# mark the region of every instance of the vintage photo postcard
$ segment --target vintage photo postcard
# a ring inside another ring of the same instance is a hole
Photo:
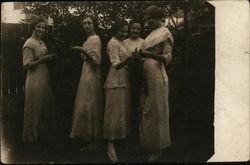
[[[175,1],[171,0],[151,1],[47,1],[1,2],[1,162],[6,164],[109,163],[145,163],[228,162],[246,162],[250,160],[249,118],[250,114],[249,107],[249,38],[249,2],[244,0],[235,1],[211,0],[191,0]]]

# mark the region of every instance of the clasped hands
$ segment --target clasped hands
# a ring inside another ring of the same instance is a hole
[[[150,57],[149,55],[152,53],[148,51],[143,51],[140,49],[139,51],[136,47],[134,52],[132,52],[132,54],[133,58],[137,59],[141,58]]]

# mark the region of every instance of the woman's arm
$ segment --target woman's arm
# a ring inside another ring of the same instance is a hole
[[[81,55],[80,55],[82,60],[85,61],[86,59],[86,57],[82,52]]]
[[[92,57],[87,53],[83,50],[81,50],[81,51],[86,58],[86,60],[89,64],[90,63],[94,61],[93,57]]]
[[[171,62],[172,58],[172,45],[173,45],[171,41],[169,39],[163,42],[163,51],[162,55],[157,54],[147,51],[141,53],[141,55],[142,57],[151,58],[156,60],[165,64],[169,64]]]
[[[52,59],[55,55],[54,53],[51,53],[44,56],[37,60],[34,60],[33,57],[32,53],[33,53],[31,49],[29,48],[24,48],[23,52],[24,60],[23,62],[24,68],[29,69],[35,68],[35,67],[41,63],[45,62]]]
[[[31,69],[42,63],[46,62],[52,59],[54,55],[47,55],[45,56],[44,56],[39,59],[35,61],[33,61],[26,65],[24,67],[28,69]]]
[[[93,58],[87,53],[85,52],[81,46],[74,46],[70,47],[74,50],[78,50],[81,51],[82,54],[81,55],[86,57],[86,61],[89,62],[93,62]],[[82,59],[84,59],[83,56]]]
[[[127,57],[125,60],[124,60],[117,64],[115,68],[118,70],[122,68],[126,65],[128,65],[131,61],[132,60],[135,58],[132,56]]]
[[[165,58],[161,55],[156,54],[148,51],[143,52],[141,53],[141,57],[147,58],[151,58],[163,63],[165,63]]]
[[[142,50],[137,50],[137,47],[133,53],[133,55],[134,55],[136,59],[145,58],[152,58],[158,61],[162,62],[166,61],[163,59],[165,58],[160,55],[153,53],[149,51],[146,51],[142,52]]]
[[[118,45],[114,43],[110,43],[107,48],[111,63],[114,68],[118,70],[129,64],[130,62],[134,57],[132,56],[130,56],[124,59],[120,59],[119,56],[119,47]]]
[[[165,41],[164,40],[163,56],[165,59],[165,64],[168,65],[172,60],[172,56],[173,42],[169,39]]]

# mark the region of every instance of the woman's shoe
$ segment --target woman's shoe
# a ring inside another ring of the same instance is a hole
[[[89,151],[94,145],[93,143],[89,143],[87,146],[80,148],[80,151],[83,152]]]
[[[114,150],[110,149],[108,149],[107,152],[107,154],[110,160],[115,163],[119,162],[118,158]]]
[[[162,153],[161,151],[156,153],[151,154],[148,160],[148,162],[152,162],[158,160],[160,157]]]
[[[99,146],[100,148],[100,144],[99,143],[94,141],[94,142],[89,143],[86,147],[82,147],[80,150],[81,152],[90,151],[95,151]]]

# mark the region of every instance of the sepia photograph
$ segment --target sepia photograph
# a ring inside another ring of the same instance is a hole
[[[218,149],[224,148],[223,143],[217,144],[218,138],[223,134],[220,122],[224,119],[217,119],[216,115],[223,104],[216,101],[218,88],[218,66],[223,66],[217,58],[218,42],[216,35],[218,35],[217,19],[219,15],[212,1],[200,0],[185,0],[181,1],[164,0],[160,1],[51,1],[5,2],[1,3],[1,162],[6,164],[89,163],[151,163],[155,162],[166,163],[222,161],[226,161],[225,157],[221,158],[216,157]],[[246,161],[245,153],[249,155],[249,150],[244,149],[243,159],[238,151],[238,147],[234,149],[238,154],[238,159]],[[249,128],[249,115],[238,130]],[[249,93],[244,99],[243,109],[249,108]],[[249,147],[249,130],[240,136],[244,139],[248,138],[248,143],[244,146]],[[249,43],[249,27],[248,32],[245,39],[242,43]],[[243,111],[238,117],[247,115],[250,111]],[[249,75],[244,77],[245,83],[249,83]],[[246,56],[249,63],[249,48]],[[238,14],[236,19],[243,20]],[[236,63],[240,67],[247,66]],[[249,91],[249,85],[244,89]],[[244,52],[246,47],[241,47]]]

